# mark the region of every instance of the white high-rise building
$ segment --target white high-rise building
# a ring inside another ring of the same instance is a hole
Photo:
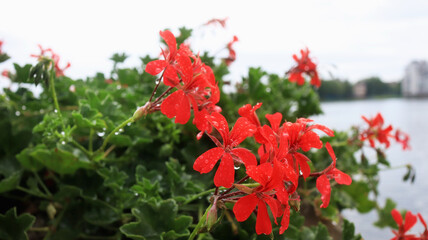
[[[425,61],[413,61],[406,67],[405,72],[405,76],[402,83],[402,92],[403,96],[408,97],[417,97],[428,96],[428,63]]]

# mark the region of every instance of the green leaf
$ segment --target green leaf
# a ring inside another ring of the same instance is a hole
[[[15,63],[13,64],[15,69],[16,75],[14,79],[12,79],[16,82],[22,83],[26,83],[29,82],[30,70],[32,67],[32,65],[31,64],[27,64],[22,67]]]
[[[390,167],[390,163],[389,162],[386,158],[385,154],[382,150],[378,149],[376,149],[377,155],[377,157],[378,163],[382,164],[386,166]]]
[[[355,234],[355,228],[354,224],[345,219],[344,220],[342,234],[342,239],[345,240],[361,240],[362,238],[360,234],[356,235]]]
[[[32,157],[49,169],[54,171],[60,174],[73,174],[77,169],[84,168],[89,169],[94,167],[88,160],[81,157],[77,157],[71,153],[58,148],[56,148],[52,151],[45,149],[40,148],[30,153],[31,158]]]
[[[384,208],[379,209],[378,212],[378,217],[379,217],[378,221],[373,224],[381,228],[388,227],[393,227],[393,228],[397,227],[397,225],[395,221],[393,219],[391,215],[391,211],[396,208],[396,203],[392,201],[392,200],[388,198],[386,201]]]
[[[137,222],[134,222],[123,225],[119,230],[128,237],[134,239],[141,239],[154,240],[159,239],[171,240],[190,235],[188,228],[192,222],[192,217],[183,215],[177,216],[178,207],[175,201],[171,199],[168,200],[158,201],[151,199],[147,201],[140,201],[135,208],[132,209],[132,214],[137,218]]]
[[[24,240],[28,239],[26,232],[33,224],[35,221],[35,217],[27,213],[17,216],[16,207],[8,210],[5,215],[0,214],[0,239],[9,240]]]
[[[376,205],[376,202],[373,201],[369,199],[369,193],[370,189],[367,183],[362,181],[358,182],[354,181],[353,183],[345,188],[343,188],[343,192],[348,194],[354,201],[358,211],[362,213],[366,213],[373,209]]]
[[[102,201],[89,199],[86,199],[85,206],[85,211],[83,216],[85,220],[86,221],[94,225],[103,226],[105,226],[115,222],[119,220],[120,219],[120,215],[116,209],[110,205]]]
[[[129,57],[124,53],[118,54],[120,53],[116,53],[109,59],[111,60],[115,63],[122,63]]]
[[[20,178],[21,180],[22,171],[18,171],[5,178],[0,181],[0,193],[7,192],[14,189],[18,186],[19,186]]]
[[[46,147],[43,145],[39,145],[34,148],[27,148],[22,151],[17,155],[16,156],[17,160],[20,162],[22,167],[27,170],[36,172],[43,168],[43,164],[41,163],[35,158],[30,155],[34,150],[35,149],[39,148],[42,149]]]
[[[115,189],[121,189],[125,183],[125,182],[128,177],[128,176],[125,172],[121,171],[119,171],[117,167],[113,166],[109,167],[111,168],[102,168],[98,170],[97,169],[98,174],[104,178],[104,185]]]

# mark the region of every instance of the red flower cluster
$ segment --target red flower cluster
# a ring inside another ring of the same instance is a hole
[[[169,30],[159,32],[161,36],[167,44],[168,48],[161,51],[165,60],[156,60],[148,63],[145,70],[148,74],[155,75],[162,74],[163,83],[171,88],[178,89],[160,102],[159,101],[154,104],[160,104],[160,109],[163,114],[170,118],[175,117],[175,123],[186,124],[190,118],[192,108],[195,116],[193,122],[201,132],[198,136],[199,139],[204,131],[211,132],[212,127],[211,123],[205,120],[205,116],[209,115],[214,112],[220,112],[221,108],[217,106],[220,96],[220,92],[211,68],[203,63],[199,57],[193,54],[187,46],[182,44],[178,50],[177,47],[176,38]]]
[[[201,131],[197,136],[198,140],[205,133],[217,146],[198,156],[193,165],[193,169],[203,174],[211,172],[219,162],[214,178],[215,187],[225,187],[229,189],[221,193],[217,189],[209,215],[210,222],[216,221],[212,219],[220,202],[236,202],[233,210],[238,221],[245,221],[257,207],[257,215],[256,230],[257,234],[271,234],[272,226],[268,211],[268,206],[277,225],[277,218],[282,217],[280,230],[281,234],[288,228],[291,202],[300,201],[300,197],[297,192],[299,178],[318,177],[317,184],[323,203],[321,207],[327,207],[329,203],[331,188],[329,180],[334,178],[338,184],[349,184],[353,181],[349,176],[336,168],[336,158],[331,147],[328,143],[327,148],[333,160],[332,164],[321,172],[312,173],[308,163],[310,159],[303,154],[313,148],[320,149],[324,146],[318,134],[313,131],[318,130],[330,136],[334,136],[334,131],[322,125],[312,124],[312,120],[301,118],[294,122],[282,122],[282,114],[278,113],[265,115],[271,125],[262,125],[256,113],[257,109],[261,107],[261,102],[252,107],[249,103],[238,110],[240,116],[231,130],[227,121],[224,116],[220,114],[221,108],[215,105],[219,102],[220,92],[211,68],[202,63],[200,58],[192,53],[188,46],[182,44],[178,49],[175,37],[169,30],[159,32],[168,47],[162,50],[163,59],[153,61],[148,63],[145,71],[152,75],[161,74],[160,79],[169,89],[152,102],[152,96],[146,105],[137,110],[136,117],[158,110],[170,118],[175,117],[175,123],[186,124],[190,118],[192,108],[194,114],[193,123]],[[259,160],[250,150],[238,146],[248,137],[254,137],[255,141],[261,145],[258,150]],[[241,165],[245,166],[247,176],[235,183],[235,172]],[[231,44],[237,41],[235,37],[227,46],[230,53],[226,63],[233,61],[236,56]],[[253,189],[242,183],[251,178],[258,185]],[[167,95],[172,88],[177,90]],[[240,190],[231,193],[234,188]],[[216,131],[212,132],[213,126]]]
[[[376,148],[375,141],[376,139],[380,144],[384,144],[387,149],[390,145],[390,138],[395,139],[398,143],[402,144],[403,150],[410,149],[409,143],[409,136],[405,133],[397,129],[394,135],[393,133],[392,135],[393,127],[390,125],[384,128],[384,120],[382,115],[379,113],[373,118],[369,119],[362,115],[363,120],[369,125],[367,129],[363,130],[360,134],[360,140],[363,141],[368,140],[372,148]]]
[[[268,205],[277,224],[277,217],[282,217],[280,231],[281,235],[288,228],[290,209],[289,201],[299,201],[299,196],[297,192],[299,176],[305,178],[311,176],[311,170],[308,163],[309,159],[302,153],[314,148],[319,149],[324,146],[318,134],[312,131],[316,129],[322,131],[330,136],[334,135],[332,130],[324,126],[316,124],[310,125],[312,120],[301,118],[294,123],[285,121],[281,126],[282,115],[278,113],[265,115],[271,125],[261,125],[255,111],[263,105],[259,103],[254,106],[247,104],[239,109],[240,116],[230,133],[225,117],[218,113],[213,113],[205,118],[217,129],[223,140],[223,144],[211,134],[207,134],[217,146],[198,157],[193,165],[195,170],[201,173],[209,173],[221,158],[221,161],[214,178],[214,182],[217,187],[223,186],[229,189],[232,185],[241,191],[230,194],[236,202],[233,210],[238,221],[245,221],[257,207],[257,215],[256,230],[257,234],[271,234],[272,226],[266,206]],[[313,176],[318,176],[317,187],[322,195],[323,207],[328,207],[331,189],[329,179],[334,179],[340,184],[348,185],[353,181],[350,177],[336,168],[336,158],[330,145],[327,143],[327,148],[333,160],[332,164],[322,172],[314,173]],[[243,164],[249,177],[260,185],[253,189],[237,183],[233,185],[235,172],[234,166],[239,166]],[[259,165],[255,156],[248,149],[236,147],[245,139],[252,136],[260,145],[258,152],[260,156]],[[227,195],[220,195],[220,199],[227,201]]]
[[[297,82],[298,85],[303,85],[305,81],[303,74],[304,74],[308,75],[311,79],[310,83],[316,87],[320,87],[321,83],[317,71],[317,67],[315,63],[313,62],[309,56],[309,51],[307,47],[306,50],[301,49],[303,50],[300,51],[302,56],[299,60],[298,56],[295,53],[292,58],[296,61],[297,65],[289,70],[287,73],[289,74],[289,80],[292,82]]]
[[[9,78],[10,74],[9,70],[3,70],[1,74],[3,76],[7,78]]]
[[[68,62],[66,66],[62,68],[59,67],[60,56],[54,52],[53,51],[51,48],[45,49],[43,49],[41,45],[38,45],[38,48],[39,46],[41,52],[39,55],[35,54],[31,54],[31,57],[34,57],[39,59],[39,60],[44,57],[47,57],[53,60],[55,69],[56,77],[63,76],[65,75],[64,72],[67,69],[72,65]],[[49,55],[47,56],[46,54],[50,54],[50,57]]]
[[[398,231],[394,230],[391,231],[394,233],[395,237],[390,240],[428,240],[428,230],[427,225],[421,214],[414,215],[411,211],[407,211],[406,215],[405,216],[404,223],[402,216],[398,210],[394,209],[391,212],[391,214],[398,226]],[[425,228],[423,233],[418,236],[417,236],[413,234],[406,233],[416,224],[417,220],[417,216]]]

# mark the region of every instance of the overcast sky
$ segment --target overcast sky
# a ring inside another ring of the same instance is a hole
[[[108,59],[114,52],[125,52],[131,56],[126,66],[136,66],[140,64],[139,57],[148,54],[156,55],[160,52],[159,31],[169,27],[175,34],[180,26],[197,28],[192,45],[195,51],[209,50],[216,52],[236,35],[240,41],[236,43],[237,61],[232,65],[230,78],[237,81],[249,66],[260,66],[271,72],[282,74],[293,64],[291,55],[307,46],[318,63],[322,78],[329,78],[329,74],[344,79],[355,81],[371,76],[378,76],[387,81],[400,80],[403,76],[405,66],[412,60],[428,59],[428,0],[367,0],[349,1],[343,0],[273,1],[246,1],[236,0],[196,1],[175,0],[151,1],[100,1],[76,0],[72,1],[46,0],[29,1],[13,0],[6,0],[1,3],[0,26],[0,39],[4,41],[3,50],[13,57],[7,63],[0,65],[0,71],[6,68],[12,69],[12,62],[25,63],[35,63],[35,59],[30,58],[29,54],[39,52],[37,44],[51,48],[61,56],[64,63],[71,62],[71,68],[65,73],[75,79],[93,75],[98,71],[108,72],[112,65]],[[212,18],[224,18],[229,17],[226,29],[210,27],[202,29],[201,25]],[[221,57],[227,52],[219,52]]]

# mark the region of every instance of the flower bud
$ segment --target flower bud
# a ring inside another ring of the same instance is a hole
[[[213,227],[217,220],[217,207],[214,203],[208,212],[206,222],[207,228],[209,231]]]

